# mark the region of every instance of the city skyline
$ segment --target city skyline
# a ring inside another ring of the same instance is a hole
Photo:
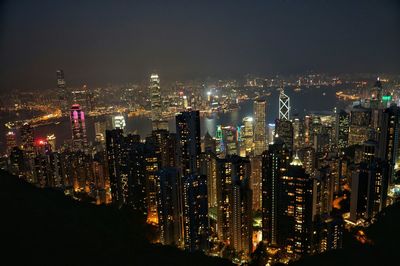
[[[399,42],[400,3],[393,1],[309,1],[195,2],[127,1],[86,1],[74,4],[56,0],[35,3],[27,1],[1,3],[0,36],[0,120],[0,201],[4,206],[0,235],[4,236],[6,255],[19,251],[12,261],[30,260],[30,264],[107,265],[248,265],[252,266],[305,265],[386,265],[395,263],[400,232],[396,226],[400,221],[400,73]]]

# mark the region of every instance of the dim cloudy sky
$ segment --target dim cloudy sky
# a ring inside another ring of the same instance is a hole
[[[51,88],[56,84],[56,69],[63,68],[68,85],[79,86],[84,83],[92,86],[131,81],[142,81],[152,71],[157,70],[163,80],[202,78],[209,76],[226,77],[239,77],[247,73],[266,75],[277,73],[289,74],[310,71],[334,73],[355,72],[388,73],[400,73],[400,0],[353,0],[335,0],[227,1],[118,1],[71,1],[47,0],[35,1],[11,0],[0,2],[0,90],[14,89]]]

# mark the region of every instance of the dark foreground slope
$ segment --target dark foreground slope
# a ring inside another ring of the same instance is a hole
[[[61,192],[45,189],[39,189],[16,178],[4,172],[0,172],[0,221],[1,260],[9,265],[102,265],[230,265],[227,261],[198,254],[190,254],[174,248],[149,244],[145,238],[149,231],[140,216],[128,211],[117,210],[111,207],[97,206],[75,201],[64,196]]]
[[[320,255],[312,256],[291,264],[293,266],[315,266],[320,265],[329,266],[338,265],[342,266],[353,265],[373,266],[400,265],[400,204],[397,203],[386,208],[378,217],[378,221],[365,230],[367,238],[366,242],[371,244],[362,244],[354,240],[352,241],[348,239],[346,245],[343,249],[325,253]]]

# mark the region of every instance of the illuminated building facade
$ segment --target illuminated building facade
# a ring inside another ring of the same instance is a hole
[[[176,130],[179,148],[180,150],[179,154],[181,163],[181,169],[184,176],[197,172],[199,165],[199,158],[201,151],[200,126],[200,115],[199,111],[185,111],[187,112],[182,112],[176,116]]]
[[[243,119],[243,123],[244,127],[242,133],[242,141],[246,156],[251,155],[253,151],[253,147],[254,129],[254,125],[253,121],[254,121],[252,117],[244,117]]]
[[[395,176],[395,166],[399,159],[400,146],[399,143],[400,112],[400,108],[397,106],[391,106],[383,111],[382,120],[381,132],[379,142],[379,156],[388,162],[389,172],[389,182],[393,183]]]
[[[290,97],[287,95],[285,93],[283,89],[281,89],[279,96],[279,119],[282,120],[290,120]]]
[[[346,111],[342,110],[338,113],[338,147],[341,151],[342,150],[348,146],[349,132],[350,121],[350,117],[348,113]]]
[[[150,92],[151,110],[152,115],[153,129],[158,129],[158,124],[162,119],[162,100],[161,96],[160,79],[158,75],[158,74],[153,73],[150,77],[150,81],[149,88]]]
[[[287,120],[283,120],[279,119],[280,120],[276,120],[276,127],[275,132],[278,137],[285,143],[287,148],[291,151],[293,151],[294,138],[294,134],[293,125],[291,121]]]
[[[350,114],[350,123],[349,132],[348,145],[360,144],[365,141],[369,139],[372,129],[370,128],[371,124],[371,110],[360,106],[355,106]]]
[[[112,119],[113,128],[118,128],[124,130],[126,125],[125,119],[124,116],[120,115],[116,115],[118,116],[113,116]]]
[[[120,207],[128,202],[128,176],[125,143],[122,129],[115,129],[113,130],[106,130],[106,145],[108,165],[110,182],[112,199],[113,203]]]
[[[278,215],[278,223],[280,223],[278,234],[283,241],[286,242],[286,249],[288,253],[293,253],[299,256],[308,255],[312,253],[313,221],[313,181],[305,171],[299,158],[295,157],[289,166],[287,172],[283,175],[281,184],[279,204],[281,208]]]
[[[372,156],[369,161],[363,161],[357,165],[355,170],[352,174],[350,208],[350,220],[354,222],[364,221],[375,216],[377,214],[386,206],[387,193],[388,189],[388,166],[386,162],[377,159]]]
[[[280,225],[278,222],[280,199],[281,180],[288,168],[290,156],[289,151],[284,143],[281,139],[277,139],[274,144],[269,144],[269,149],[262,154],[262,226],[263,230],[262,235],[264,240],[268,241],[271,245],[278,246],[283,246],[284,244],[283,239],[279,237]]]
[[[66,88],[66,84],[64,76],[64,71],[61,69],[60,69],[56,71],[58,93],[60,101],[60,105],[63,113],[67,113],[69,105],[69,96],[68,92]]]
[[[254,155],[261,155],[264,150],[266,150],[267,146],[266,144],[267,138],[266,116],[267,108],[267,102],[264,100],[255,100],[254,103],[253,118],[254,116]]]
[[[160,231],[160,240],[162,244],[167,245],[178,245],[181,240],[181,232],[179,205],[179,171],[175,168],[164,168],[159,171],[158,176],[157,182],[158,192],[157,198],[158,202],[158,223]]]
[[[184,241],[185,249],[192,251],[208,251],[209,245],[208,241],[209,231],[208,209],[207,190],[207,180],[206,176],[198,175],[190,175],[183,178],[183,197],[184,203],[183,207],[184,223]]]
[[[16,134],[12,131],[8,131],[6,135],[6,154],[9,156],[13,148],[17,146],[16,139]]]
[[[72,144],[73,150],[78,151],[78,150],[82,151],[86,151],[87,149],[87,139],[86,130],[85,117],[84,113],[79,104],[75,104],[71,106],[70,115],[70,119],[72,131]]]

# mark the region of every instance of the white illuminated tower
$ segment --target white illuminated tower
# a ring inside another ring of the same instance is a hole
[[[279,99],[279,119],[282,120],[290,120],[290,97],[284,93],[284,89],[282,88],[280,92]]]
[[[161,117],[162,109],[162,105],[160,84],[160,80],[158,74],[157,74],[152,73],[150,77],[150,83],[149,87],[150,91],[151,109],[152,114],[151,112],[152,121],[155,122],[160,121],[162,116]]]

